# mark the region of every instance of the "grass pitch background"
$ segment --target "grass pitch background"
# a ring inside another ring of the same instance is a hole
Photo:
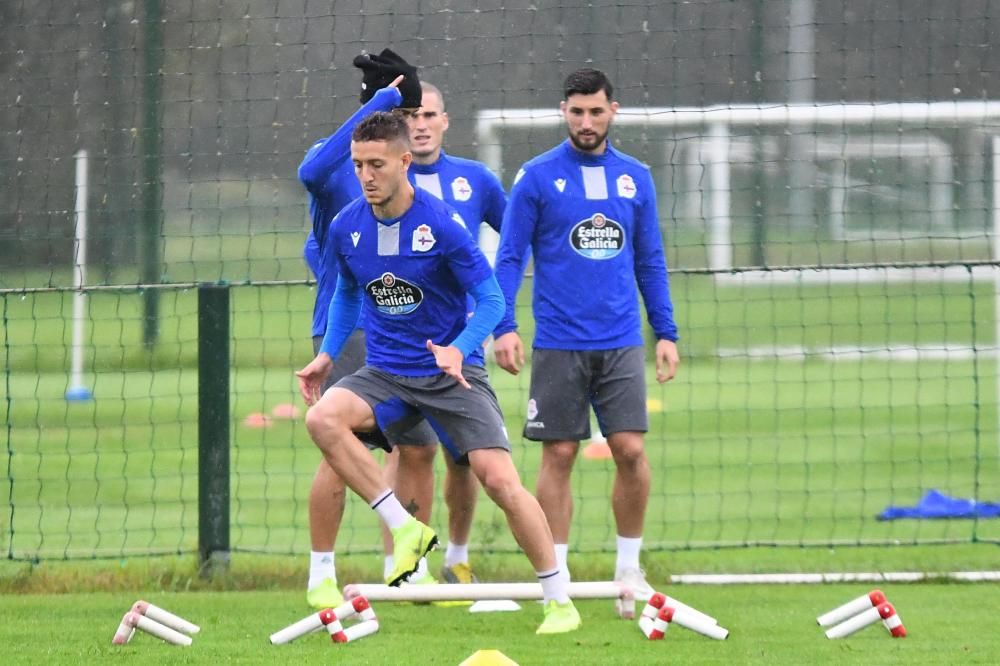
[[[724,287],[705,277],[677,275],[673,282],[683,361],[676,381],[660,387],[647,370],[652,408],[648,448],[654,479],[646,532],[647,549],[788,544],[823,544],[971,542],[1000,539],[1000,521],[877,521],[873,518],[888,504],[913,504],[930,487],[961,497],[1000,498],[993,329],[993,287],[981,282]],[[197,536],[197,291],[172,289],[161,294],[160,343],[148,353],[141,344],[141,297],[137,292],[92,294],[88,299],[87,369],[96,400],[85,404],[64,401],[72,295],[59,293],[4,296],[3,368],[8,472],[3,491],[11,500],[0,507],[0,545],[16,560],[194,552]],[[300,421],[276,421],[270,429],[254,430],[241,425],[245,415],[288,402],[301,404],[292,372],[312,358],[307,334],[314,292],[306,286],[233,287],[231,397],[232,545],[235,550],[299,554],[308,551],[306,493],[319,457]],[[576,552],[613,550],[614,532],[608,498],[614,476],[611,461],[580,460],[573,480],[576,505],[571,545]],[[492,366],[491,374],[507,418],[515,458],[527,486],[533,489],[540,455],[537,445],[520,438],[530,367],[515,378]],[[363,504],[352,497],[337,550],[375,553],[380,547],[376,521]],[[471,544],[479,552],[513,551],[514,545],[501,514],[482,497]],[[520,308],[524,339],[531,340],[531,318],[526,303]],[[899,347],[924,349],[917,357],[889,353]],[[433,522],[443,530],[445,520],[438,501]],[[530,279],[522,290],[522,301],[529,299]]]

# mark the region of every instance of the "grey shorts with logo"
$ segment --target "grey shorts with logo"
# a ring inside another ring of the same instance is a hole
[[[589,438],[591,433],[588,405],[592,405],[603,435],[626,431],[646,432],[648,428],[645,374],[645,352],[642,346],[586,351],[545,349],[534,349],[532,355],[532,369],[524,435],[528,439],[536,441],[568,440],[577,441]]]
[[[416,423],[423,421],[430,424],[442,444],[456,462],[468,465],[468,452],[475,449],[501,448],[510,451],[509,444],[501,410],[484,368],[465,364],[462,371],[472,390],[466,389],[444,373],[416,377],[396,375],[368,366],[339,381],[337,387],[349,390],[363,399],[372,407],[378,426],[392,442],[399,441],[399,433],[408,431]]]
[[[324,393],[343,378],[350,375],[365,366],[366,349],[364,329],[356,329],[348,339],[322,388]],[[433,429],[426,421],[419,421],[411,428],[398,434],[397,439],[391,439],[392,443],[407,446],[436,445],[438,439]],[[369,433],[358,433],[359,438],[370,449],[381,448],[387,451],[391,448],[382,432],[377,431]],[[313,336],[314,354],[318,354],[323,338],[322,336]]]

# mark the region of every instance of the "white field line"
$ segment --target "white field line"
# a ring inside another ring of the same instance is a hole
[[[935,343],[922,345],[852,346],[818,347],[808,347],[795,345],[779,346],[757,346],[745,348],[719,348],[715,351],[718,358],[729,359],[770,360],[793,361],[817,360],[838,361],[883,360],[899,361],[966,360],[974,359],[977,354],[994,355],[997,350],[992,345],[976,348],[963,344]]]
[[[1000,581],[1000,571],[960,571],[939,573],[929,572],[866,572],[844,573],[794,573],[746,574],[680,574],[670,576],[671,584],[692,584],[715,585],[740,584],[805,584],[859,582],[913,582],[936,581],[987,582]]]

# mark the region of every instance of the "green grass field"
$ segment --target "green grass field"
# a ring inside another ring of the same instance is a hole
[[[1000,588],[994,585],[923,585],[882,586],[910,633],[906,639],[891,639],[879,623],[841,641],[826,639],[814,617],[868,590],[860,585],[766,587],[754,586],[671,588],[670,594],[715,616],[731,633],[727,641],[713,641],[674,625],[662,641],[647,641],[634,623],[615,618],[609,601],[580,602],[583,629],[567,635],[540,638],[532,634],[540,619],[540,606],[524,601],[521,612],[494,614],[469,614],[465,609],[373,603],[380,620],[380,633],[355,643],[333,646],[325,633],[311,635],[285,646],[270,646],[267,636],[309,613],[297,595],[279,592],[158,593],[150,588],[129,593],[0,596],[4,664],[73,664],[112,660],[116,663],[322,663],[333,661],[366,664],[458,664],[478,649],[498,649],[521,665],[558,663],[593,664],[682,663],[733,664],[863,663],[868,664],[995,664],[1000,642],[987,609],[1000,606]],[[111,646],[110,641],[123,614],[140,595],[202,626],[191,647],[175,647],[138,632],[128,646]]]
[[[996,585],[897,584],[888,590],[912,636],[895,642],[876,627],[845,641],[828,641],[814,624],[814,616],[868,589],[864,585],[677,587],[675,596],[716,615],[734,634],[722,644],[674,628],[663,644],[647,642],[633,625],[613,619],[608,602],[582,603],[585,629],[570,636],[542,639],[531,635],[540,615],[533,603],[516,614],[481,616],[431,607],[379,607],[385,630],[371,639],[335,649],[318,635],[283,648],[267,646],[266,635],[304,615],[308,486],[319,458],[300,421],[276,421],[267,430],[244,427],[245,415],[299,400],[291,372],[311,358],[307,332],[313,293],[303,286],[242,287],[232,289],[231,510],[232,572],[209,582],[197,577],[192,555],[197,546],[197,294],[191,289],[161,294],[160,342],[149,352],[141,344],[141,299],[136,292],[90,296],[87,366],[95,401],[65,402],[72,296],[65,294],[8,295],[3,298],[2,382],[7,470],[0,520],[0,540],[9,561],[0,564],[0,632],[5,663],[59,663],[115,659],[189,663],[315,661],[344,657],[356,663],[458,663],[478,648],[498,648],[523,665],[569,659],[581,664],[635,663],[650,659],[721,663],[991,663],[1000,645],[989,627],[999,598]],[[673,573],[997,570],[1000,520],[877,521],[874,516],[888,504],[913,504],[927,488],[995,502],[1000,495],[992,286],[979,283],[723,287],[702,276],[679,276],[673,282],[684,360],[677,380],[661,388],[647,368],[651,425],[647,444],[655,481],[647,518],[645,567],[658,587]],[[576,472],[571,567],[578,581],[608,578],[613,568],[614,530],[608,501],[614,468],[609,461],[580,459]],[[170,648],[142,635],[124,649],[108,645],[121,614],[140,595],[201,622],[205,630],[191,649]],[[485,581],[531,580],[530,566],[516,550],[501,515],[482,498],[472,541],[474,563]],[[378,527],[368,508],[352,497],[337,550],[341,581],[377,580],[380,563]],[[514,457],[528,486],[533,488],[539,457],[537,446],[519,437],[527,394],[527,371],[516,377],[490,369],[508,421]],[[897,347],[944,351],[914,359],[885,353]],[[433,523],[442,530],[446,521],[438,502]],[[524,315],[524,336],[531,335],[530,317]]]
[[[681,276],[673,282],[685,358],[677,381],[658,387],[649,368],[651,419],[648,449],[655,480],[647,521],[646,544],[652,550],[761,544],[968,543],[1000,539],[1000,521],[875,521],[874,516],[889,504],[913,504],[927,488],[990,501],[1000,496],[997,420],[996,365],[991,353],[971,351],[992,346],[992,287],[976,283],[726,287],[701,277]],[[149,353],[141,345],[141,298],[134,292],[90,297],[88,360],[96,400],[78,405],[64,401],[71,296],[59,293],[4,297],[3,391],[7,410],[8,502],[0,511],[4,548],[11,558],[68,558],[194,551],[197,537],[197,293],[190,289],[162,294],[159,345]],[[286,402],[300,404],[292,372],[312,356],[306,336],[313,293],[307,286],[234,287],[232,301],[232,548],[275,553],[303,552],[307,545],[305,497],[318,457],[300,421],[277,421],[268,429],[245,428],[242,417]],[[575,479],[576,508],[572,547],[581,552],[608,550],[615,538],[608,504],[613,468],[608,460],[580,460]],[[491,374],[507,416],[515,458],[529,487],[533,487],[539,456],[536,445],[519,438],[527,392],[527,372],[515,378],[493,367]],[[339,547],[347,552],[373,552],[379,549],[376,525],[365,506],[351,501]],[[501,515],[484,500],[477,515],[475,546],[489,552],[515,549]],[[900,346],[958,347],[959,353],[913,360],[872,353]],[[523,314],[525,338],[531,335],[530,315]]]

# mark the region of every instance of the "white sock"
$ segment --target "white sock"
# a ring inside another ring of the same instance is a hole
[[[335,557],[334,552],[323,552],[311,551],[310,558],[309,578],[307,589],[311,590],[317,586],[324,580],[328,578],[333,578],[336,582]]]
[[[566,576],[562,575],[559,568],[536,573],[542,588],[545,604],[554,599],[558,604],[563,604],[569,602],[569,597],[567,591],[568,580]]]
[[[617,536],[617,548],[616,573],[628,569],[640,569],[639,557],[642,544],[642,537],[636,538],[632,538]]]
[[[563,574],[563,577],[568,584],[571,579],[570,571],[567,563],[568,551],[568,544],[563,544],[555,543],[555,553],[557,562],[557,566]]]
[[[391,489],[387,489],[381,493],[377,497],[370,505],[390,529],[396,529],[402,526],[412,517],[403,507]]]
[[[390,554],[385,556],[384,561],[384,568],[383,577],[388,578],[394,568],[394,555]]]
[[[468,554],[468,544],[461,545],[455,544],[448,540],[445,558],[445,567],[451,567],[463,563],[468,563],[469,559]]]

